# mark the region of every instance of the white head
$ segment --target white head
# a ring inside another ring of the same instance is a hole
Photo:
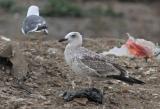
[[[68,41],[68,43],[72,46],[77,47],[82,46],[82,35],[78,32],[71,32],[67,34],[63,39],[59,40],[59,42]]]
[[[27,17],[31,15],[35,15],[39,16],[39,7],[34,5],[32,5],[28,8]]]

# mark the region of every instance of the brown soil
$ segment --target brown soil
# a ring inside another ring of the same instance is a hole
[[[33,71],[29,73],[31,77],[25,82],[30,89],[32,90],[32,94],[28,94],[23,90],[12,86],[14,82],[13,77],[6,72],[1,71],[0,76],[0,108],[5,109],[51,109],[62,109],[66,108],[71,109],[160,109],[160,77],[159,73],[160,69],[159,67],[159,63],[154,60],[151,60],[146,63],[143,59],[130,59],[122,57],[119,58],[115,57],[114,58],[117,62],[125,67],[131,74],[131,75],[144,81],[147,84],[141,85],[128,85],[122,82],[114,80],[99,81],[95,81],[95,87],[101,89],[104,93],[104,100],[102,105],[96,104],[85,99],[76,99],[70,102],[65,102],[61,96],[64,91],[68,90],[72,90],[72,81],[74,80],[76,84],[75,90],[83,88],[88,87],[87,79],[78,77],[72,71],[65,63],[63,53],[65,44],[58,43],[59,42],[55,40],[50,41],[45,41],[41,44],[38,44],[34,41],[26,42],[24,45],[24,41],[21,41],[21,49],[31,67],[30,70]],[[97,52],[101,52],[108,49],[113,46],[118,44],[124,41],[112,39],[95,39],[97,40],[86,39],[84,42],[84,46]]]

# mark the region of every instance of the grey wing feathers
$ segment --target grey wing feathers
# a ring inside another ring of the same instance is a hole
[[[115,63],[114,62],[104,58],[104,57],[98,54],[91,51],[87,51],[86,49],[83,50],[89,53],[85,53],[81,52],[80,60],[84,65],[89,67],[91,69],[95,71],[96,71],[94,75],[99,76],[104,78],[108,77],[106,78],[111,78],[120,80],[130,84],[144,84],[144,82],[135,78],[132,77],[128,75],[128,72],[119,65]]]
[[[38,31],[42,29],[46,29],[47,27],[46,22],[42,17],[34,15],[30,15],[32,16],[29,16],[25,19],[23,23],[23,27],[22,27],[24,32],[26,33],[34,31]]]
[[[90,68],[94,70],[100,75],[104,77],[111,75],[120,75],[121,73],[112,63],[108,62],[105,61],[107,60],[99,58],[95,56],[96,57],[84,56],[81,60],[81,62]]]

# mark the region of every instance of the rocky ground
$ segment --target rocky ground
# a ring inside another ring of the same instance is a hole
[[[114,57],[117,63],[118,63],[125,67],[131,74],[131,75],[144,81],[147,84],[141,85],[128,85],[122,82],[114,80],[99,81],[95,81],[95,87],[99,89],[104,92],[104,97],[103,104],[98,104],[91,102],[86,99],[79,98],[74,100],[70,102],[65,102],[61,96],[64,91],[68,90],[72,90],[72,81],[75,81],[76,85],[74,90],[80,89],[88,87],[87,78],[81,78],[76,76],[69,67],[65,64],[64,59],[63,53],[65,45],[64,43],[60,43],[55,40],[50,41],[45,41],[42,43],[38,44],[34,41],[29,41],[24,43],[24,41],[19,41],[21,46],[21,50],[25,56],[27,61],[30,65],[31,72],[29,72],[30,78],[25,82],[28,87],[32,92],[32,94],[29,94],[25,91],[14,86],[13,77],[6,72],[2,70],[0,74],[0,108],[5,109],[62,109],[66,108],[71,109],[160,109],[160,79],[159,70],[160,72],[159,63],[155,60],[150,60],[146,63],[143,59],[130,59],[123,57]],[[109,39],[104,38],[95,40],[89,39],[84,39],[84,46],[99,53],[112,47],[116,45],[119,45],[124,42],[123,40]]]

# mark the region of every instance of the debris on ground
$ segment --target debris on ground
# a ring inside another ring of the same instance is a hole
[[[160,60],[160,46],[158,44],[157,47],[154,51],[154,55],[159,62]]]
[[[158,48],[153,42],[142,39],[136,39],[128,33],[127,32],[128,37],[129,37],[125,44],[123,44],[120,48],[116,47],[115,47],[111,49],[107,52],[104,52],[101,54],[105,55],[112,54],[118,56],[134,57],[143,58],[148,58],[155,57],[155,54],[157,54],[157,52],[160,53],[160,49],[158,49]]]
[[[85,88],[87,89],[83,89],[76,91],[68,91],[64,92],[63,96],[65,101],[71,101],[75,98],[86,98],[90,101],[93,101],[97,103],[102,104],[103,99],[103,95],[101,91],[99,89],[93,88]]]
[[[0,35],[1,40],[7,41],[11,41],[12,40],[2,35]]]
[[[104,55],[108,55],[112,54],[116,56],[121,56],[132,57],[134,56],[130,54],[126,46],[124,45],[122,45],[121,48],[115,47],[111,49],[107,52],[106,51],[101,54]]]
[[[153,56],[154,55],[154,51],[156,47],[154,43],[150,41],[147,41],[143,39],[136,39],[133,37],[128,33],[129,34],[127,34],[129,38],[126,43],[127,44],[125,44],[128,49],[128,50],[130,53],[131,54],[135,56],[136,57],[143,57],[141,58],[147,57],[148,58]]]
[[[57,53],[58,50],[55,48],[50,48],[46,51],[51,55]]]

